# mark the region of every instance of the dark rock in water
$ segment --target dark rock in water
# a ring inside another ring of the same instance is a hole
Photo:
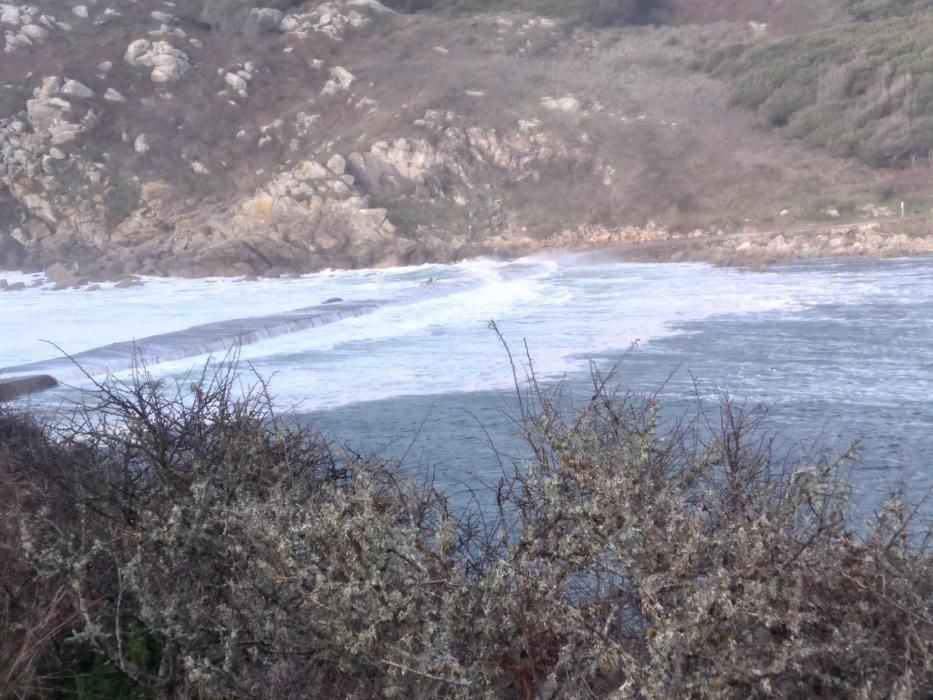
[[[79,286],[87,282],[83,277],[79,276],[71,269],[60,263],[54,263],[46,268],[45,275],[48,280],[54,283],[56,289],[64,289]]]
[[[23,282],[18,282],[9,284],[4,287],[4,290],[9,292],[16,291],[21,291],[27,288],[26,284]]]
[[[435,278],[432,276],[426,280],[422,281],[419,286],[428,286],[435,283],[436,282]]]
[[[345,300],[339,297],[332,297],[322,302],[322,305],[325,305],[335,303],[343,302]]]
[[[58,381],[54,378],[48,375],[34,375],[8,380],[0,380],[0,402],[6,402],[14,400],[22,396],[46,390],[54,387],[58,385]]]

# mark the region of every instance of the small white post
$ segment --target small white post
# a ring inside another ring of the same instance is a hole
[[[901,214],[901,218],[905,218],[905,202],[901,200],[900,204]]]

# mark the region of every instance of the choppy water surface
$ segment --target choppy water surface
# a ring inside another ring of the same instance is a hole
[[[507,453],[518,450],[504,414],[515,410],[510,362],[486,324],[493,318],[516,349],[526,339],[540,378],[585,382],[590,359],[608,367],[624,356],[619,377],[628,388],[660,392],[670,413],[696,406],[697,396],[709,398],[724,389],[739,401],[771,404],[771,424],[791,441],[820,443],[839,450],[858,437],[868,466],[856,475],[866,492],[878,493],[902,475],[919,494],[933,481],[933,259],[815,262],[779,266],[755,272],[687,265],[618,263],[597,255],[536,256],[513,262],[474,261],[458,265],[387,270],[322,273],[301,278],[247,282],[228,280],[148,280],[146,286],[97,292],[30,290],[0,296],[0,377],[46,371],[78,388],[88,385],[78,370],[42,339],[55,342],[93,374],[127,371],[135,351],[158,376],[182,376],[215,354],[242,341],[242,359],[268,378],[281,408],[294,410],[354,446],[407,455],[411,466],[436,468],[441,483],[453,488],[494,478],[499,468],[484,431]],[[32,398],[45,404],[76,395],[74,389]]]

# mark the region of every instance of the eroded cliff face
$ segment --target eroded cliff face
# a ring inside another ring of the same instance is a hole
[[[209,272],[258,271],[278,265],[289,268],[327,264],[315,243],[317,227],[337,221],[347,231],[361,231],[369,206],[363,197],[348,205],[344,192],[318,198],[307,208],[283,192],[271,199],[264,187],[272,187],[282,154],[307,149],[317,114],[289,113],[290,103],[265,124],[272,102],[281,103],[282,89],[263,90],[257,83],[288,80],[288,70],[305,76],[302,98],[318,92],[329,99],[349,87],[349,72],[334,66],[329,72],[340,77],[334,92],[321,60],[289,59],[286,43],[306,44],[310,33],[339,41],[343,29],[371,22],[369,15],[386,11],[378,5],[335,4],[328,22],[318,14],[284,16],[276,10],[251,12],[235,43],[251,54],[233,62],[220,34],[210,26],[183,19],[162,3],[64,6],[48,2],[49,7],[3,5],[1,17],[5,31],[4,78],[20,77],[22,85],[7,84],[4,104],[14,106],[0,123],[0,246],[1,264],[35,266],[64,263],[80,275],[113,276],[128,272]],[[284,60],[257,62],[273,55]],[[26,98],[16,106],[16,94]]]
[[[749,118],[728,111],[722,86],[690,70],[689,61],[704,44],[751,38],[764,31],[758,24],[604,31],[567,29],[554,19],[523,15],[428,17],[398,15],[373,0],[281,1],[270,7],[200,2],[184,6],[158,0],[99,0],[84,3],[37,0],[30,4],[0,3],[0,268],[55,269],[61,284],[132,274],[254,274],[451,260],[478,254],[619,241],[637,226],[641,236],[727,211],[731,217],[783,209],[804,191],[871,189],[876,177],[852,165],[764,139]]]
[[[484,250],[484,238],[506,224],[492,189],[539,178],[547,168],[590,168],[593,157],[530,121],[508,132],[478,125],[450,110],[394,113],[400,94],[382,105],[373,81],[364,81],[337,61],[344,54],[366,60],[365,43],[407,21],[375,1],[342,0],[299,4],[288,13],[275,8],[248,8],[220,28],[184,16],[165,3],[3,5],[4,78],[6,111],[0,123],[0,267],[64,265],[75,278],[112,277],[128,273],[211,274],[253,273],[450,259]],[[386,210],[406,202],[446,209],[443,229],[432,232],[409,223],[400,229]],[[364,133],[370,121],[383,122],[371,138]]]

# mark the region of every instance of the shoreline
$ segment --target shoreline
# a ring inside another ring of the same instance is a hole
[[[899,257],[920,257],[933,255],[933,218],[909,218],[883,221],[865,221],[760,230],[713,233],[697,230],[686,234],[654,226],[614,228],[588,227],[562,232],[545,239],[504,235],[476,245],[471,254],[453,259],[425,251],[426,264],[453,264],[474,258],[491,257],[508,260],[544,252],[586,253],[596,255],[605,252],[620,261],[654,263],[698,262],[720,267],[762,267],[770,264],[829,258],[880,259]],[[76,289],[99,292],[101,282],[123,287],[144,285],[146,277],[192,279],[203,277],[199,275],[125,275],[117,279],[81,278],[58,279],[53,270],[55,264],[44,271],[0,271],[0,292],[12,292],[49,285],[51,290]],[[277,274],[244,275],[231,269],[228,274],[210,275],[206,277],[251,280],[302,276],[339,268],[323,268],[314,270],[280,270]],[[371,269],[418,266],[413,264],[397,265],[371,265]],[[44,275],[28,284],[20,278]],[[340,270],[367,269],[363,267],[347,267]],[[13,276],[16,282],[9,282],[5,276]]]
[[[653,227],[616,230],[596,229],[562,234],[557,240],[563,242],[575,235],[583,244],[583,249],[590,252],[609,250],[631,262],[700,262],[720,267],[759,267],[776,263],[829,258],[859,258],[882,259],[897,257],[918,257],[933,255],[933,220],[925,217],[884,221],[863,221],[746,231],[710,233],[698,230],[686,234]],[[563,246],[554,246],[559,249],[568,249]]]

